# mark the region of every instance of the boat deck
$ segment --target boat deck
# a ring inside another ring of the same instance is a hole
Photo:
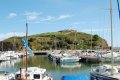
[[[101,59],[95,56],[87,55],[80,55],[81,60],[79,61],[88,62],[92,62],[96,63],[97,62],[101,62]]]
[[[80,55],[81,58],[87,58],[96,59],[97,57],[96,56],[84,55]]]
[[[0,74],[0,80],[9,80],[9,79],[8,75],[2,74]]]
[[[119,74],[115,74],[109,77],[118,78],[116,79],[120,80],[120,72]]]

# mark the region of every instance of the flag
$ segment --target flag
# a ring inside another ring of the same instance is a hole
[[[28,48],[28,40],[22,39],[22,45],[26,48]]]

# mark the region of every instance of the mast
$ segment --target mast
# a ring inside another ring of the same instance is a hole
[[[57,50],[57,39],[55,34],[55,40],[54,41],[55,45],[53,46],[55,46],[55,50]]]
[[[91,51],[92,49],[92,37],[93,39],[92,34],[92,26],[91,29]]]
[[[112,61],[111,59],[112,66],[111,75],[113,75],[113,70],[114,62],[113,49],[113,33],[112,26],[113,28],[112,19],[112,0],[110,0],[110,20],[111,32],[111,49]]]
[[[13,46],[13,51],[16,51],[16,46],[15,41],[16,43],[15,37],[15,33],[14,31],[14,35]]]
[[[26,55],[26,80],[27,80],[27,76],[28,68],[27,70],[28,66],[28,58],[27,60],[28,56],[27,53],[28,41],[28,27],[27,18],[26,20],[26,38],[25,36],[26,42],[26,49],[25,47]]]
[[[3,40],[2,42],[2,53],[3,51]]]
[[[75,37],[74,46],[74,50],[76,50],[76,47],[77,43],[76,45],[77,38],[76,40],[77,34],[77,29],[75,32]]]

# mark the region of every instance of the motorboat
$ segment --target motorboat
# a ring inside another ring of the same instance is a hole
[[[30,80],[53,80],[51,76],[45,71],[47,70],[42,68],[36,67],[28,67],[27,75],[27,79]],[[14,73],[14,74],[13,78],[12,76],[10,80],[12,79],[15,80],[21,80],[19,79],[25,80],[26,78],[26,69],[21,69],[21,73],[20,70]],[[21,76],[21,77],[20,78],[20,76]]]
[[[91,69],[90,76],[90,80],[120,80],[120,69],[119,68],[115,66],[114,65],[113,69],[111,65],[102,65]],[[113,71],[113,73],[111,76],[111,71]]]
[[[81,58],[77,56],[65,56],[61,58],[60,59],[61,64],[62,63],[71,62],[79,62],[79,61]]]

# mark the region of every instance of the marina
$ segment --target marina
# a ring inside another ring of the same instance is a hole
[[[62,76],[67,75],[77,75],[81,76],[81,80],[83,78],[87,80],[89,80],[89,73],[91,66],[91,64],[78,63],[68,64],[60,64],[52,63],[52,62],[48,60],[47,56],[35,56],[33,57],[28,59],[28,66],[31,67],[35,67],[46,68],[48,72],[53,78],[53,80],[61,80]],[[18,61],[17,63],[17,61],[13,64],[15,65],[9,64],[9,65],[8,67],[6,63],[5,65],[6,62],[4,62],[4,65],[0,68],[0,70],[5,70],[9,72],[9,73],[13,73],[19,70],[20,68],[21,66],[21,68],[25,66],[26,65],[22,65],[23,63],[24,61],[25,63],[25,58],[22,62],[22,58],[20,62]],[[0,71],[1,72],[3,72],[0,74],[4,74],[3,71]],[[0,64],[3,64],[3,62],[1,63]]]
[[[2,26],[0,30],[0,80],[120,80],[120,37],[118,36],[120,28],[120,4],[119,0],[97,0],[99,1],[93,0],[72,0],[74,1],[68,0],[29,0],[13,1],[9,1],[3,0],[5,1],[0,1],[0,4],[2,9],[0,17],[1,17],[0,22],[0,26]]]
[[[93,63],[85,62],[77,61],[79,62],[74,62],[70,63],[72,62],[57,63],[54,61],[49,60],[48,56],[46,55],[36,55],[32,57],[29,57],[28,60],[28,67],[35,67],[44,68],[48,71],[49,75],[53,77],[53,80],[60,80],[64,77],[62,76],[69,76],[69,78],[72,74],[72,76],[76,76],[77,78],[77,76],[81,79],[90,80],[91,69],[93,68],[93,65],[97,66],[101,64],[102,62],[97,63],[96,61],[96,63],[92,62]],[[1,72],[0,70],[1,76],[2,78],[6,78],[12,74],[10,73],[14,73],[20,70],[20,68],[24,68],[25,66],[26,61],[24,57],[23,59],[21,58],[17,58],[19,59],[15,59],[6,61],[2,61],[0,64],[1,67],[0,68]],[[120,62],[116,61],[118,62],[114,62],[118,65],[116,66],[120,66]],[[110,62],[104,62],[105,63],[108,65],[110,65]],[[67,77],[64,78],[67,79]],[[119,68],[120,70],[120,67],[118,67]],[[6,80],[8,80],[7,78]],[[23,71],[24,73],[24,70]],[[8,75],[5,75],[6,74]]]

